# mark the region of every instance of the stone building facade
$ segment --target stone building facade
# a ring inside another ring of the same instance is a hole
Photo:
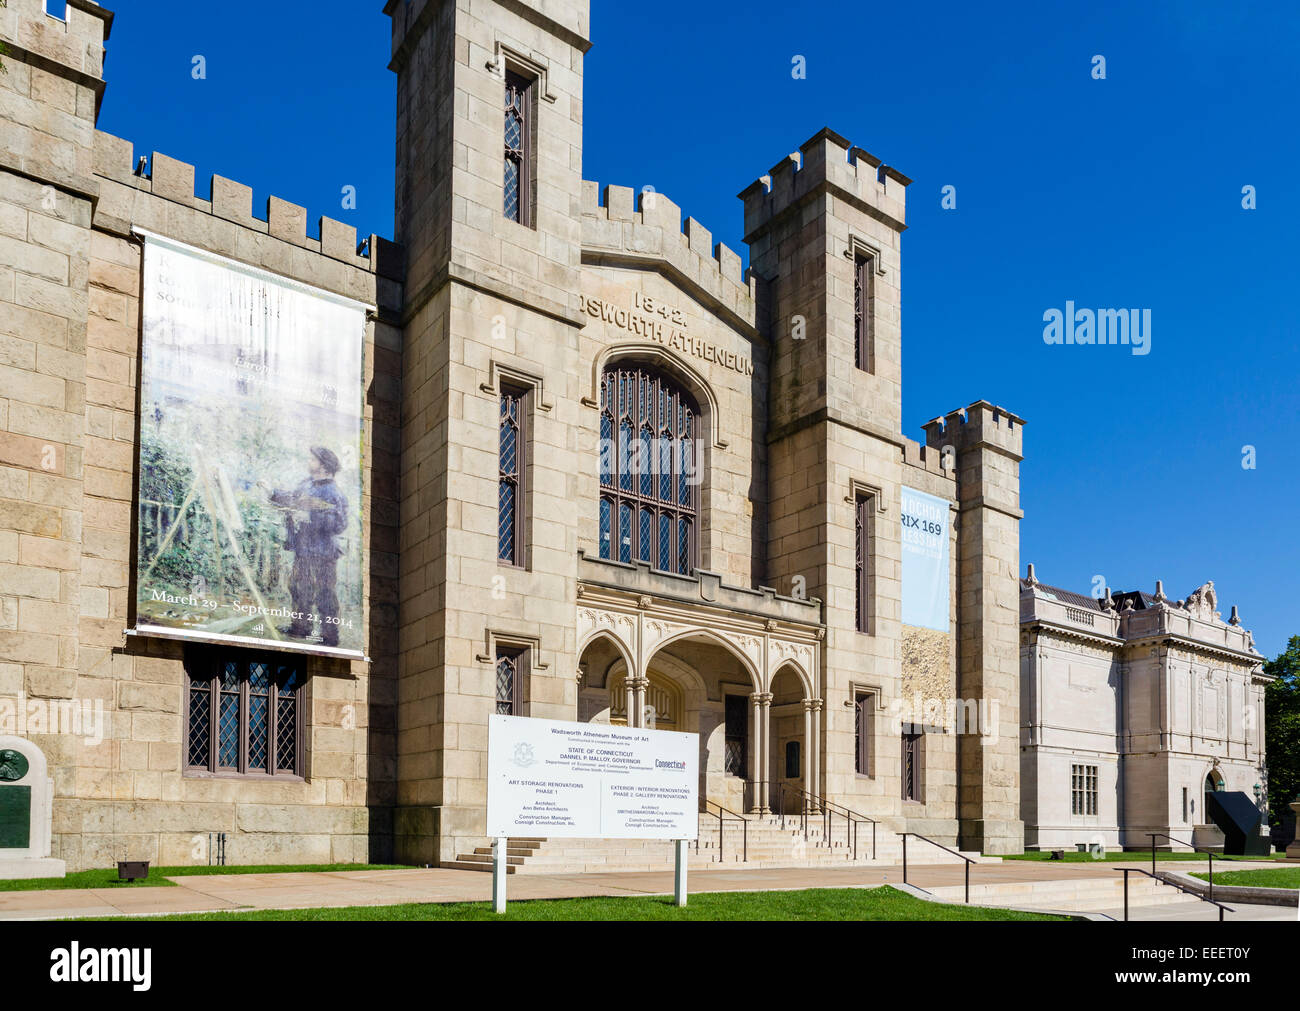
[[[129,857],[174,865],[208,860],[207,838],[224,833],[230,863],[360,861],[447,862],[485,840],[488,715],[497,712],[698,732],[705,803],[749,816],[830,806],[973,851],[1017,852],[1023,844],[1017,633],[1020,417],[983,400],[934,420],[917,442],[901,434],[901,245],[908,178],[826,128],[740,193],[750,266],[665,196],[582,179],[584,58],[591,44],[587,0],[389,0],[396,109],[397,232],[392,243],[323,217],[311,238],[305,209],[274,197],[255,215],[249,187],[217,176],[200,197],[193,167],[156,152],[141,165],[130,143],[95,129],[112,14],[89,0],[69,0],[66,21],[45,15],[41,0],[11,0],[0,16],[9,72],[0,81],[0,701],[95,703],[106,719],[102,743],[46,724],[25,727],[53,776],[53,855],[77,870]],[[306,655],[300,774],[284,778],[205,775],[189,766],[186,697],[196,646],[134,633],[132,612],[140,407],[141,230],[367,304],[364,417],[365,660]],[[939,622],[905,623],[909,528],[905,494],[939,502],[925,526],[943,539]],[[644,437],[663,471],[632,468],[625,452]]]
[[[1113,849],[1151,847],[1151,832],[1162,850],[1223,844],[1223,836],[1206,815],[1205,793],[1220,790],[1244,793],[1259,803],[1266,795],[1264,689],[1268,681],[1250,632],[1241,626],[1235,606],[1226,623],[1218,610],[1213,583],[1207,583],[1183,600],[1169,600],[1158,582],[1155,595],[1136,591],[1099,599],[1039,583],[1031,566],[1021,585],[1021,802],[1027,849],[1089,846]]]

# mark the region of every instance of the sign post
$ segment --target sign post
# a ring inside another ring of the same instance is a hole
[[[553,838],[656,839],[675,842],[676,904],[686,904],[687,842],[698,837],[699,737],[694,734],[491,714],[489,718],[487,833],[493,839],[494,907],[498,914],[506,909],[507,839],[513,836]]]
[[[508,849],[508,842],[507,838],[497,837],[493,843],[493,882],[492,886],[494,910],[497,914],[503,914],[506,910],[506,885],[508,873],[507,857]]]
[[[675,840],[676,855],[675,864],[675,906],[684,908],[687,904],[687,840]]]

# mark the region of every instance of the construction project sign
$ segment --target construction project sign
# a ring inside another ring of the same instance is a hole
[[[349,656],[364,655],[361,443],[365,306],[145,232],[140,408],[137,571],[134,628],[139,633]]]

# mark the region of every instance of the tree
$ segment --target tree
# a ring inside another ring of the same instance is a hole
[[[1300,792],[1300,636],[1292,636],[1284,653],[1263,665],[1265,673],[1277,679],[1265,688],[1266,753],[1268,768],[1268,797],[1273,822],[1279,822],[1289,810],[1289,805]]]

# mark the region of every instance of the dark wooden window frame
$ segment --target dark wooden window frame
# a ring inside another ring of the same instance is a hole
[[[671,499],[665,501],[660,492],[662,474],[652,475],[648,494],[641,486],[645,474],[623,474],[619,469],[620,430],[624,422],[630,423],[632,442],[640,439],[644,426],[650,425],[653,439],[669,438],[689,442],[693,454],[703,443],[703,422],[696,400],[679,380],[666,371],[638,361],[623,360],[606,365],[601,374],[599,408],[599,443],[616,446],[613,473],[598,475],[600,494],[597,535],[599,556],[610,560],[632,562],[644,559],[655,569],[687,576],[700,565],[701,482],[687,483],[686,501],[682,502],[682,472],[676,452],[672,454]],[[666,517],[672,531],[672,565],[665,569],[660,563],[661,526]],[[621,510],[626,505],[631,510],[629,558],[621,558]],[[650,513],[649,558],[641,559],[641,511]],[[609,511],[609,538],[607,550],[600,516],[607,502]],[[687,523],[686,554],[683,567],[679,524]],[[619,390],[625,378],[635,385],[622,404]],[[664,390],[667,411],[660,413],[656,393]],[[653,410],[648,414],[641,409],[643,387]],[[692,466],[699,470],[705,462],[692,456]]]
[[[854,495],[855,563],[855,628],[859,633],[871,634],[871,565],[873,534],[872,526],[874,503],[874,494],[859,492]]]
[[[856,367],[868,373],[875,373],[874,340],[874,277],[876,270],[876,253],[859,248],[854,250],[854,299],[855,307],[854,330],[854,357]]]
[[[298,655],[237,649],[201,648],[187,652],[185,664],[186,682],[184,697],[182,756],[185,776],[195,778],[232,778],[284,782],[304,782],[306,684],[308,679],[306,658]],[[249,686],[248,667],[254,663],[265,663],[274,671],[276,667],[292,666],[297,668],[298,684],[292,693],[295,700],[294,723],[294,770],[286,771],[278,770],[279,734],[278,706],[280,693],[277,678],[272,674],[268,689],[268,770],[249,770]],[[239,707],[238,754],[236,767],[220,766],[220,702],[223,692],[221,677],[224,665],[233,659],[239,666]],[[190,736],[192,696],[196,690],[207,692],[208,718],[208,762],[206,766],[195,766],[190,762],[191,744]],[[195,687],[205,676],[208,683],[206,688]]]
[[[498,510],[498,563],[509,567],[526,568],[528,563],[528,476],[530,457],[530,417],[532,402],[532,391],[530,387],[502,381],[498,393],[498,448],[499,474]],[[513,473],[507,473],[500,463],[500,431],[510,420],[505,409],[508,398],[517,402],[515,463]],[[514,489],[514,514],[512,518],[512,551],[508,557],[502,554],[500,539],[501,512],[500,487],[508,482]]]
[[[505,74],[503,113],[504,117],[503,136],[503,216],[528,228],[535,228],[535,190],[534,125],[536,110],[537,79],[507,67]],[[505,172],[510,163],[517,167],[519,186],[517,216],[511,214],[505,203]],[[516,112],[520,119],[521,140],[518,146],[512,146],[507,139],[509,132],[509,117]]]
[[[920,731],[905,732],[902,735],[902,799],[907,802],[923,803],[924,779],[924,734]]]
[[[874,717],[877,692],[871,689],[855,689],[853,702],[854,714],[855,748],[855,775],[864,778],[874,778],[874,765],[873,761],[875,722]]]
[[[524,688],[529,676],[530,668],[530,648],[526,646],[497,645],[493,670],[494,700],[494,712],[500,715],[524,716],[525,693]],[[513,666],[512,683],[508,698],[503,697],[500,684],[501,667],[503,662],[508,662]],[[510,708],[508,712],[501,711],[504,704]]]

